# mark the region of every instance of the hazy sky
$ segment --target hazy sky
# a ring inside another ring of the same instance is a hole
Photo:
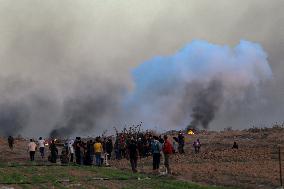
[[[29,115],[33,120],[31,126],[24,132],[47,133],[54,123],[49,118],[54,118],[60,114],[57,106],[72,93],[80,86],[82,81],[95,81],[99,83],[109,82],[113,85],[121,85],[128,88],[133,85],[129,71],[141,63],[157,55],[170,55],[194,39],[206,40],[212,43],[234,46],[244,39],[261,44],[268,55],[268,60],[271,66],[274,78],[261,88],[262,100],[257,107],[243,110],[227,117],[220,114],[213,124],[213,128],[219,129],[228,126],[243,128],[256,124],[270,124],[274,122],[283,122],[284,104],[284,22],[284,0],[249,0],[245,1],[233,0],[220,0],[216,1],[208,0],[151,0],[147,1],[135,0],[85,0],[81,1],[53,0],[44,1],[38,0],[24,0],[18,1],[0,0],[0,81],[1,103],[20,101],[28,95],[45,96],[46,98],[35,105],[39,111],[32,111]],[[101,84],[98,84],[100,90],[104,90]],[[53,98],[57,99],[55,103]]]

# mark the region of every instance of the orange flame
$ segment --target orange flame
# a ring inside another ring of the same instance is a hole
[[[194,132],[191,130],[189,130],[188,133],[188,135],[194,135]]]

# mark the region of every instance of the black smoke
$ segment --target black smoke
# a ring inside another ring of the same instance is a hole
[[[12,102],[14,103],[4,103],[0,104],[0,135],[3,136],[8,136],[10,135],[19,134],[23,128],[24,129],[28,124],[29,116],[29,111],[27,107],[24,104],[20,103]]]
[[[50,133],[50,137],[67,137],[71,136],[75,134],[87,134],[91,135],[91,133],[108,125],[104,125],[100,123],[103,122],[106,124],[110,120],[114,120],[118,116],[119,110],[119,89],[114,86],[102,91],[98,87],[97,90],[93,89],[86,89],[78,93],[79,94],[68,99],[65,99],[63,105],[63,110],[62,114],[59,119],[54,128]]]
[[[192,101],[193,102],[192,107],[192,111],[191,116],[192,120],[188,126],[188,129],[195,129],[199,127],[200,126],[204,128],[205,129],[207,129],[211,121],[213,121],[217,112],[219,109],[223,101],[223,89],[221,81],[216,80],[212,80],[208,85],[204,86],[200,83],[199,84],[195,84],[195,87],[190,88],[195,91],[194,94]]]

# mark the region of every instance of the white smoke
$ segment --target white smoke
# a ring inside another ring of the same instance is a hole
[[[190,123],[195,127],[199,125],[207,127],[214,118],[216,113],[221,109],[225,112],[229,108],[243,102],[247,98],[253,96],[258,99],[258,89],[261,84],[272,77],[272,73],[267,60],[267,55],[259,44],[242,40],[236,47],[232,48],[225,46],[209,43],[205,41],[195,40],[190,43],[173,55],[163,57],[159,56],[145,62],[133,70],[133,74],[135,86],[126,104],[129,107],[139,111],[132,111],[142,120],[147,120],[150,126],[158,126],[168,128],[185,126]]]

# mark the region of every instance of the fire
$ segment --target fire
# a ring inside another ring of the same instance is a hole
[[[194,135],[194,132],[191,130],[189,130],[188,133],[188,135]]]

